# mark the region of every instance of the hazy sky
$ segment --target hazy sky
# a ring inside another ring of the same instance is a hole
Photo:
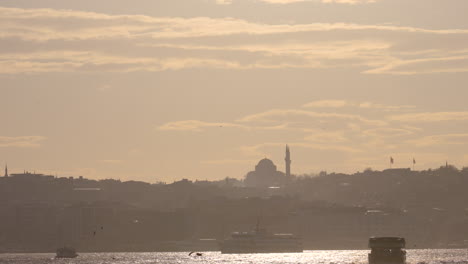
[[[10,172],[32,171],[69,176],[169,182],[183,178],[210,180],[231,177],[241,178],[266,156],[284,172],[284,146],[290,144],[293,174],[327,171],[353,172],[370,167],[380,170],[389,167],[389,156],[395,159],[394,167],[411,167],[413,156],[416,160],[416,169],[436,168],[448,161],[460,168],[468,163],[468,0],[124,0],[75,1],[53,0],[0,0],[0,93],[1,97],[0,162],[8,164]]]

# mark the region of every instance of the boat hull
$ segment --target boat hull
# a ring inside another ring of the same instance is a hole
[[[405,264],[406,262],[406,256],[402,254],[398,255],[390,256],[382,256],[370,254],[368,256],[369,264]]]
[[[74,258],[78,257],[78,254],[74,255],[62,256],[58,256],[58,255],[54,258]]]
[[[76,258],[78,255],[75,250],[74,248],[68,247],[64,247],[62,248],[58,248],[56,254],[55,258]]]

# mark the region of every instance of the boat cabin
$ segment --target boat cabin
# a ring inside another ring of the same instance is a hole
[[[74,258],[78,256],[74,248],[70,247],[60,247],[62,248],[58,248],[56,252],[56,258]]]
[[[406,263],[406,253],[405,249],[406,242],[404,238],[398,237],[373,237],[369,239],[369,245],[371,252],[368,256],[369,264],[402,264]]]

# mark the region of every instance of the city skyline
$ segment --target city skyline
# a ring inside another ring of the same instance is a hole
[[[46,174],[92,178],[171,182],[182,179],[217,180],[227,177],[242,178],[263,158],[268,157],[284,171],[284,145],[290,145],[293,160],[291,174],[308,174],[322,171],[352,173],[369,168],[382,170],[390,167],[390,156],[394,159],[393,167],[420,170],[439,167],[447,162],[461,169],[468,164],[468,108],[466,104],[468,73],[468,19],[464,12],[468,7],[467,1],[419,0],[340,1],[300,0],[185,0],[159,1],[141,0],[137,4],[119,0],[85,1],[7,1],[0,2],[0,81],[2,124],[0,132],[0,160],[2,168],[8,163],[8,173],[35,171]]]
[[[27,172],[0,178],[0,230],[1,237],[0,252],[51,252],[65,242],[80,252],[178,251],[189,252],[200,242],[210,238],[211,244],[205,245],[204,250],[219,250],[219,242],[224,241],[233,232],[251,229],[262,214],[262,227],[275,232],[290,232],[302,237],[305,249],[361,249],[366,247],[366,241],[369,237],[398,235],[411,241],[411,248],[429,249],[452,248],[465,248],[468,225],[466,212],[468,169],[458,170],[448,164],[437,169],[422,171],[395,168],[382,171],[367,170],[352,175],[322,173],[316,177],[291,177],[280,171],[271,160],[264,158],[246,176],[244,180],[224,179],[217,181],[192,181],[185,179],[171,183],[150,183],[138,181],[123,181],[115,179],[94,180],[83,177],[57,177]]]
[[[276,186],[277,183],[271,177],[278,173],[280,177],[285,177],[285,179],[293,179],[290,177],[316,177],[328,174],[326,173],[351,175],[357,173],[358,175],[362,171],[357,171],[349,173],[345,173],[332,171],[321,171],[316,173],[314,172],[310,173],[296,174],[291,173],[290,147],[286,144],[284,160],[284,172],[279,168],[276,172],[277,167],[275,163],[266,156],[262,159],[259,162],[255,167],[255,171],[251,171],[242,176],[213,179],[215,181],[224,180],[229,178],[244,181],[248,178],[250,174],[256,171],[258,166],[263,162],[266,161],[271,164],[267,166],[273,166],[273,171],[266,171],[265,173],[266,178],[262,179],[267,185],[273,183],[272,186]],[[49,172],[40,172],[36,173],[36,170],[30,171],[25,169],[21,172],[17,171],[9,174],[8,164],[5,164],[3,178],[28,175],[37,176],[43,176],[59,178],[75,178],[83,179],[83,175],[59,175],[56,171],[53,175]],[[412,157],[412,167],[406,167],[394,168],[393,165],[395,161],[393,157],[390,156],[389,167],[382,169],[382,171],[376,170],[374,172],[384,172],[389,170],[398,171],[405,171],[422,172],[433,169],[452,168],[461,171],[465,171],[468,167],[468,166],[458,168],[447,161],[442,165],[436,168],[427,168],[427,170],[415,170],[416,159]],[[110,177],[111,178],[94,179],[97,180],[105,180],[109,179],[114,180],[121,180],[120,178]],[[146,182],[148,183],[167,184],[167,182],[161,181]],[[174,179],[173,182],[186,181],[186,178],[181,178],[179,179]],[[363,172],[370,171],[374,171],[372,167],[368,167],[363,170]],[[202,179],[194,178],[195,181],[204,181],[208,179]],[[131,181],[134,179],[122,179],[125,181]]]

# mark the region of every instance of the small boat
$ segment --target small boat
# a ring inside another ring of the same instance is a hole
[[[369,239],[369,246],[371,249],[371,253],[369,253],[368,258],[369,264],[405,264],[406,262],[405,239],[400,237],[373,237]]]
[[[74,258],[78,256],[74,248],[70,247],[60,247],[62,248],[58,248],[56,252],[56,257],[54,258]]]

